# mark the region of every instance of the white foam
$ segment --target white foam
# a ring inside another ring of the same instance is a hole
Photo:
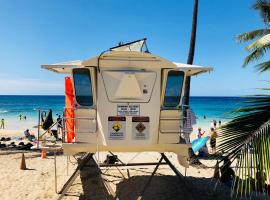
[[[9,111],[5,110],[0,110],[0,113],[7,113]]]

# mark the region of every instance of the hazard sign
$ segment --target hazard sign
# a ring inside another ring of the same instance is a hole
[[[113,116],[108,118],[108,139],[111,140],[123,140],[125,139],[126,125],[126,117],[121,117]]]
[[[132,138],[135,140],[145,140],[149,139],[149,117],[132,117]]]

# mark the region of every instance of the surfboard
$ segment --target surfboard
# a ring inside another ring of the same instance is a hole
[[[206,144],[210,137],[208,136],[200,138],[199,138],[195,140],[191,143],[192,145],[192,149],[194,153],[195,153],[201,149]]]

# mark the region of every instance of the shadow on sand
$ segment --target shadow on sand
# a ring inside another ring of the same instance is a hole
[[[230,196],[230,188],[219,185],[214,189],[216,185],[216,181],[211,181],[211,179],[205,178],[186,177],[188,188],[185,187],[183,182],[179,180],[176,176],[155,174],[150,184],[145,191],[141,199],[146,200],[176,200],[183,199],[187,200],[191,199],[210,200],[233,200]],[[109,170],[103,174],[103,180],[97,167],[87,167],[82,170],[80,174],[81,184],[83,192],[78,195],[80,200],[95,200],[108,199],[131,200],[136,200],[140,197],[144,187],[150,177],[149,174],[140,176],[132,176],[129,178],[120,178],[120,181],[108,181],[106,177],[114,177],[119,180],[119,175],[112,175],[113,172]],[[107,192],[111,190],[106,185],[114,185],[115,189],[113,193]],[[120,170],[124,172],[125,170]]]

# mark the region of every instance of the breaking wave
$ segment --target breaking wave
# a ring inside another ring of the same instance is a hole
[[[5,110],[0,110],[0,113],[7,113],[9,111]]]

